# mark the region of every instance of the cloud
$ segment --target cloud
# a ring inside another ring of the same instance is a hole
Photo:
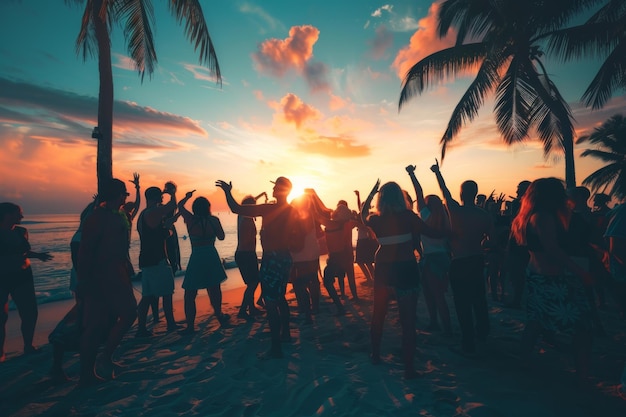
[[[296,148],[299,150],[306,153],[317,154],[334,158],[351,158],[368,156],[372,153],[370,147],[366,145],[355,145],[355,140],[347,137],[336,137],[320,136],[315,138],[301,139]]]
[[[326,79],[328,70],[325,64],[312,61],[313,55],[313,47],[319,37],[319,30],[311,25],[293,26],[289,31],[289,36],[285,39],[269,39],[259,44],[258,51],[251,55],[256,69],[261,73],[278,78],[282,78],[291,71],[303,76],[312,91],[328,91],[329,85]]]
[[[117,53],[112,53],[112,57],[115,58],[115,62],[111,63],[113,67],[125,70],[132,71],[137,71],[137,66],[134,60],[127,56]]]
[[[299,97],[291,93],[283,97],[280,102],[280,106],[285,121],[292,123],[299,129],[303,125],[310,120],[315,120],[321,118],[321,113],[313,107],[304,103]]]
[[[400,79],[404,78],[406,74],[413,65],[432,53],[448,48],[454,45],[455,35],[451,30],[445,38],[440,39],[437,33],[437,15],[439,7],[438,3],[433,3],[429,9],[428,15],[424,18],[419,20],[417,31],[412,35],[409,45],[401,49],[396,56],[392,65]]]
[[[387,12],[391,13],[393,9],[393,5],[386,4],[379,8],[374,11],[371,15],[372,17],[376,17],[378,18],[382,16],[383,11],[387,11]]]
[[[260,18],[263,23],[268,27],[270,31],[283,30],[284,26],[280,21],[272,16],[262,8],[260,6],[251,4],[247,2],[240,5],[239,10],[240,12]]]
[[[213,84],[217,84],[218,82],[216,75],[206,67],[198,65],[186,63],[182,63],[184,69],[192,73],[195,79],[207,81]],[[229,85],[224,79],[222,76],[222,83],[225,85]]]
[[[388,49],[392,46],[393,42],[393,34],[387,29],[385,25],[381,25],[376,28],[375,33],[375,37],[367,42],[371,49],[371,54],[372,58],[377,59],[383,59]]]
[[[8,79],[0,77],[0,121],[3,125],[3,132],[21,131],[28,130],[33,135],[44,137],[57,137],[61,141],[68,143],[79,141],[91,141],[91,129],[97,122],[97,98]],[[151,137],[162,137],[166,135],[176,137],[208,137],[207,131],[201,127],[199,122],[186,117],[123,101],[115,101],[114,106],[115,123],[114,132],[116,139],[124,138],[126,142],[131,141],[137,145],[153,146],[153,141],[145,139]]]

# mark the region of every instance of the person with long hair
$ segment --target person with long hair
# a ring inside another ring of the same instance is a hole
[[[524,364],[528,364],[538,338],[543,329],[553,332],[559,331],[573,334],[576,368],[579,381],[584,383],[588,375],[591,355],[592,335],[592,323],[590,309],[584,287],[584,283],[592,283],[592,276],[567,255],[568,233],[572,211],[562,181],[556,178],[541,178],[532,182],[522,199],[519,212],[512,222],[512,234],[519,245],[527,247],[530,256],[527,268],[527,320],[522,338],[522,359]]]
[[[204,197],[197,197],[192,204],[193,213],[184,207],[187,202],[193,195],[195,190],[186,193],[185,197],[178,203],[178,209],[182,216],[187,227],[192,249],[182,286],[184,290],[184,306],[186,321],[186,328],[180,332],[187,335],[195,332],[196,304],[197,290],[206,289],[215,315],[221,326],[227,326],[230,316],[222,312],[222,294],[220,285],[227,277],[223,264],[215,247],[215,239],[224,240],[225,234],[219,218],[211,214],[211,203]]]
[[[37,303],[35,293],[33,273],[30,262],[31,257],[45,262],[53,258],[48,252],[33,252],[28,239],[28,232],[26,228],[19,226],[24,216],[21,207],[13,203],[5,202],[0,204],[0,363],[6,360],[4,345],[6,334],[5,326],[8,319],[8,298],[10,294],[16,306],[22,322],[21,329],[24,345],[24,354],[39,352],[37,348],[33,346],[33,340],[38,314]]]
[[[320,250],[317,239],[317,231],[315,213],[312,200],[314,197],[311,192],[313,190],[305,190],[305,194],[298,197],[290,203],[295,210],[295,221],[300,222],[300,228],[304,236],[302,247],[292,249],[291,254],[293,261],[291,272],[291,279],[298,305],[298,309],[303,316],[305,324],[312,324],[312,315],[319,311],[320,291],[320,283],[318,277]]]
[[[384,323],[391,294],[395,293],[398,305],[400,322],[402,330],[402,354],[404,365],[404,377],[408,379],[415,378],[418,374],[414,367],[414,357],[416,346],[416,314],[417,300],[420,284],[420,274],[414,251],[414,242],[417,235],[424,234],[433,237],[443,237],[445,232],[436,230],[425,223],[412,211],[403,191],[396,182],[385,183],[379,190],[380,180],[378,180],[365,201],[361,215],[363,221],[375,234],[380,246],[376,254],[374,281],[374,302],[371,326],[371,341],[372,347],[371,360],[373,364],[381,363],[380,350]],[[379,194],[376,206],[377,212],[370,216],[369,209],[373,198],[377,193]]]
[[[422,249],[422,254],[419,265],[422,276],[422,285],[430,321],[428,329],[432,331],[440,330],[438,315],[443,326],[444,334],[451,335],[452,331],[449,309],[445,296],[449,285],[449,279],[448,275],[451,259],[449,242],[447,238],[431,238],[423,235],[421,239]],[[408,165],[406,170],[410,177],[416,194],[417,208],[421,219],[428,225],[435,229],[450,232],[450,222],[446,211],[440,198],[435,195],[424,196],[423,190],[415,174],[415,165]]]
[[[241,274],[243,280],[246,285],[240,309],[237,316],[246,320],[252,320],[254,316],[258,315],[262,312],[254,306],[254,298],[255,292],[259,284],[259,265],[256,250],[257,239],[256,241],[257,231],[254,217],[239,215],[237,217],[237,247],[235,253],[235,260]],[[241,205],[256,205],[256,198],[251,195],[247,195],[242,200]],[[266,193],[261,193],[259,197]]]

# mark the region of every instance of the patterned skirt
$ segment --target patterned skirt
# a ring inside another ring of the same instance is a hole
[[[571,334],[577,328],[581,327],[590,329],[592,324],[590,306],[582,282],[578,277],[570,275],[549,276],[537,274],[527,271],[527,280],[526,284],[528,296],[527,303],[527,315],[529,321],[537,321],[544,329]]]

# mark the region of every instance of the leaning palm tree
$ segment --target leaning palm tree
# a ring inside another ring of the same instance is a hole
[[[626,89],[626,0],[608,0],[608,2],[595,13],[582,25],[560,30],[550,35],[549,50],[566,61],[583,57],[598,57],[605,60],[588,87],[582,97],[584,104],[595,109],[602,108],[617,89]]]
[[[600,127],[594,129],[593,133],[583,136],[578,139],[577,143],[582,143],[587,142],[591,144],[598,145],[596,149],[587,149],[581,154],[583,157],[590,156],[600,159],[608,164],[594,172],[583,180],[583,184],[589,186],[593,192],[611,187],[609,194],[621,201],[626,195],[626,118],[621,115],[615,115],[603,123]]]
[[[441,139],[443,160],[448,143],[453,140],[465,123],[470,122],[476,117],[487,96],[495,93],[495,113],[498,130],[507,144],[514,144],[528,139],[535,131],[543,145],[544,155],[548,156],[554,151],[563,151],[565,156],[565,176],[568,187],[575,187],[574,146],[574,133],[573,118],[570,108],[549,76],[543,63],[542,36],[563,27],[570,19],[600,0],[446,0],[441,4],[438,14],[438,35],[444,38],[453,27],[457,30],[456,45],[434,53],[417,62],[408,72],[404,78],[399,101],[399,109],[411,99],[433,85],[478,68],[475,78],[456,106]]]
[[[112,137],[114,92],[111,59],[110,33],[114,24],[119,24],[123,27],[129,55],[134,62],[142,80],[145,74],[152,75],[157,61],[153,38],[154,14],[151,0],[65,0],[69,3],[85,4],[80,31],[76,42],[77,52],[82,53],[84,59],[93,56],[97,57],[99,69],[98,128],[94,130],[93,136],[98,139],[97,166],[98,190],[102,189],[103,181],[112,178]],[[198,0],[169,0],[168,4],[170,11],[179,23],[185,21],[185,33],[198,52],[201,64],[205,64],[215,74],[216,82],[221,83],[221,74],[216,54],[201,7]]]

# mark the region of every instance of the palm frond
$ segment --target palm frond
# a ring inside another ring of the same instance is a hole
[[[624,161],[624,155],[617,154],[613,152],[600,150],[601,149],[585,149],[581,154],[582,157],[591,156],[604,162],[609,162],[616,163]]]
[[[199,0],[169,0],[169,6],[178,23],[185,22],[185,33],[194,46],[194,50],[200,50],[200,62],[207,65],[208,69],[214,73],[216,78],[216,82],[221,85],[222,81],[221,73],[216,52],[207,27]]]
[[[453,25],[457,33],[456,45],[458,46],[469,40],[474,41],[480,40],[491,28],[500,25],[494,25],[494,19],[498,18],[490,0],[447,0],[441,4],[438,15],[438,26],[437,30],[439,37],[445,37]]]
[[[486,54],[486,46],[482,44],[479,43],[475,44],[469,44],[445,49],[434,53],[424,58],[415,64],[407,73],[403,81],[399,101],[399,111],[405,103],[431,86],[453,78],[460,72],[466,69],[471,68],[481,62],[484,58]]]
[[[483,105],[485,96],[496,88],[500,80],[498,69],[503,63],[500,56],[495,55],[484,60],[474,80],[463,95],[453,111],[445,131],[440,141],[442,145],[442,161],[445,157],[445,153],[448,143],[450,143],[466,122],[467,123],[471,121],[476,117],[481,106]]]
[[[528,66],[532,67],[532,63],[525,57],[519,56],[514,56],[496,91],[495,113],[497,125],[506,143],[510,144],[521,141],[528,137],[529,128],[532,120],[530,116],[531,112],[531,105],[536,100],[536,95],[532,87],[526,80],[525,74],[530,70]]]
[[[157,57],[154,45],[152,26],[154,26],[154,13],[151,1],[141,0],[125,0],[117,3],[115,10],[117,21],[124,22],[124,35],[127,42],[128,54],[135,64],[143,82],[146,71],[151,77],[157,62]]]
[[[626,88],[626,38],[610,54],[605,60],[581,98],[586,106],[590,106],[594,109],[599,109],[603,107],[617,89],[622,88]]]

